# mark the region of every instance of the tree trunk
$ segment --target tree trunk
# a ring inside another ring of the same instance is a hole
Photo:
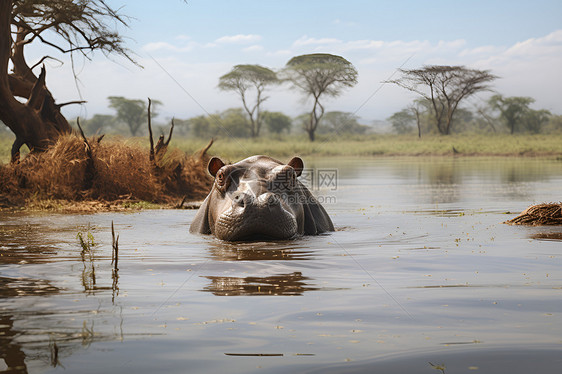
[[[315,138],[315,131],[313,130],[308,130],[309,140],[312,142],[314,142]]]
[[[421,138],[421,131],[420,114],[419,112],[416,108],[415,112],[417,128],[418,128],[418,138]]]
[[[11,36],[11,28],[12,0],[0,0],[0,119],[16,136],[12,149],[12,161],[19,161],[19,151],[22,145],[26,144],[31,151],[43,151],[62,134],[71,133],[72,128],[60,112],[60,105],[56,104],[45,84],[46,70],[42,68],[39,77],[35,76],[24,60],[23,55],[24,38],[19,33],[15,44]],[[8,74],[10,58],[14,66],[14,74]],[[27,99],[25,103],[18,101],[15,96]],[[12,47],[14,52],[12,57]]]

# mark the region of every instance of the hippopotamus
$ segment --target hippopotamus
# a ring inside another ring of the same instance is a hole
[[[316,235],[334,230],[333,223],[325,210],[307,188],[297,179],[302,173],[304,164],[301,158],[295,156],[286,164],[267,156],[257,155],[245,159],[233,164],[226,164],[217,157],[211,158],[208,164],[208,171],[215,179],[211,190],[199,209],[190,227],[190,233],[211,234],[222,240],[231,241],[278,240],[292,239],[305,235]]]

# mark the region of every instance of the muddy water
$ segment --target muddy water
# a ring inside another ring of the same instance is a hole
[[[231,373],[341,372],[436,373],[499,373],[558,372],[562,363],[562,227],[516,227],[500,224],[533,203],[561,200],[562,162],[549,160],[397,159],[345,159],[341,160],[307,160],[313,172],[313,191],[324,201],[338,231],[329,235],[282,242],[230,244],[205,236],[192,236],[187,231],[195,211],[153,210],[136,213],[80,215],[7,213],[0,215],[0,371],[40,372]],[[119,235],[118,272],[112,271],[111,221]],[[92,249],[83,253],[76,233],[93,237]]]

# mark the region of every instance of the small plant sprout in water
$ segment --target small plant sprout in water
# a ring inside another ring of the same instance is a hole
[[[438,370],[445,374],[445,372],[446,366],[443,364],[434,364],[430,362],[429,361],[430,366],[436,370]]]
[[[94,248],[95,244],[93,235],[88,228],[87,234],[78,231],[77,238],[80,243],[82,249],[81,253],[81,257],[84,268],[82,272],[82,284],[86,292],[91,292],[95,289],[96,281],[93,246]]]
[[[93,234],[88,230],[88,231],[84,238],[84,234],[82,232],[78,232],[77,235],[77,239],[79,240],[81,248],[82,248],[81,255],[83,260],[85,259],[85,255],[88,253],[92,258],[92,249],[95,245]]]

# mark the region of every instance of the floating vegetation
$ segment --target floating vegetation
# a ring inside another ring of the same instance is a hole
[[[514,225],[527,225],[531,226],[550,225],[562,225],[562,203],[545,203],[531,206],[524,211],[518,216],[503,223]]]
[[[530,236],[530,238],[538,240],[557,241],[562,241],[562,232],[548,232],[544,233],[537,233]]]
[[[227,356],[231,356],[248,357],[281,357],[285,355],[282,353],[223,353]]]

